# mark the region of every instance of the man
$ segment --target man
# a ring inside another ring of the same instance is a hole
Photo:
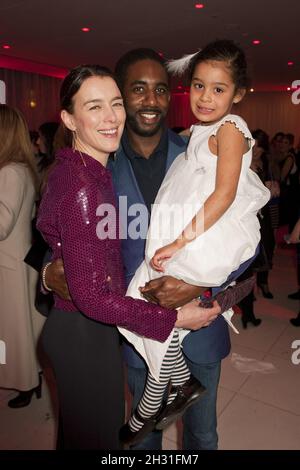
[[[166,172],[175,158],[185,150],[187,142],[164,126],[170,100],[169,81],[163,61],[158,54],[150,50],[133,50],[124,55],[118,62],[115,70],[123,97],[127,116],[126,128],[122,140],[122,145],[112,166],[113,177],[118,196],[124,195],[128,196],[128,207],[137,202],[145,202],[149,211]],[[220,334],[217,333],[218,341],[200,346],[200,351],[191,358],[209,362],[209,367],[187,361],[192,373],[208,390],[201,400],[187,411],[184,418],[183,449],[217,449],[216,418],[215,406],[220,370],[220,359],[229,354],[230,344],[227,326],[222,317],[216,323],[221,323]],[[143,361],[130,346],[125,346],[125,358],[128,368],[128,383],[133,396],[133,408],[135,408],[143,392],[147,372]],[[125,273],[128,283],[143,259],[145,240],[132,240],[128,238],[123,241],[122,246],[125,268]],[[172,301],[173,306],[178,306],[200,295],[199,288],[167,278],[168,299]],[[161,449],[161,434],[156,432],[148,435],[142,443],[137,445],[134,449]],[[190,340],[184,341],[184,352],[190,348]],[[208,361],[202,351],[204,347],[210,357]],[[203,342],[201,337],[194,342]],[[155,293],[148,291],[150,295]]]
[[[163,60],[156,52],[150,49],[137,49],[128,52],[117,62],[116,73],[127,113],[126,129],[123,135],[120,149],[110,164],[117,196],[126,198],[128,208],[132,208],[136,203],[147,207],[149,213],[165,174],[176,157],[186,149],[187,141],[165,127],[165,120],[170,102],[169,80]],[[230,341],[228,328],[224,318],[220,315],[214,322],[208,313],[203,318],[203,328],[186,336],[182,346],[191,372],[207,389],[203,397],[194,405],[187,410],[184,417],[183,449],[216,449],[218,438],[216,428],[216,408],[217,390],[220,376],[221,360],[230,353]],[[179,280],[165,276],[147,284],[143,291],[146,298],[172,308],[178,307],[201,295],[201,288],[189,285]],[[128,383],[133,396],[133,407],[135,408],[143,392],[147,373],[145,363],[130,345],[124,345],[125,359],[128,366]],[[127,284],[144,258],[146,227],[140,227],[144,235],[137,239],[123,234],[122,248]],[[135,449],[161,450],[162,432],[155,431],[148,435]],[[45,280],[47,285],[63,295],[63,289],[56,281],[57,273],[55,264],[47,269]],[[127,218],[127,229],[138,215],[124,214]]]

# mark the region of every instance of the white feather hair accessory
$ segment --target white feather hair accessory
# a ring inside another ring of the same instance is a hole
[[[184,74],[188,68],[192,59],[197,55],[200,50],[198,50],[198,51],[192,54],[185,55],[181,58],[177,59],[172,59],[166,62],[167,71],[173,75],[178,75],[180,76]]]

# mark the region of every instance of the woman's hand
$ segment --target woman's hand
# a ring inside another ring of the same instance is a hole
[[[178,311],[177,320],[175,324],[175,327],[183,328],[187,329],[196,330],[208,326],[217,318],[221,311],[220,307],[217,302],[213,302],[213,308],[207,308],[199,307],[199,301],[195,300],[187,304]]]
[[[150,262],[151,268],[159,272],[164,272],[165,270],[163,264],[174,255],[177,251],[183,247],[184,243],[179,240],[175,240],[175,241],[157,250],[156,251]]]
[[[47,268],[45,275],[45,279],[47,286],[55,292],[61,299],[66,300],[70,300],[70,295],[66,281],[65,276],[63,263],[62,259],[57,259],[51,263]]]

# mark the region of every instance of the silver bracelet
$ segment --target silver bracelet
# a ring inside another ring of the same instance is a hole
[[[46,278],[46,272],[48,268],[52,263],[53,262],[47,262],[42,271],[41,278],[42,278],[42,282],[44,289],[48,291],[48,292],[52,292],[52,289],[47,286],[45,278]]]

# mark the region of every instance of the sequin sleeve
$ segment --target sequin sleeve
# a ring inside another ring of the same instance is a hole
[[[60,205],[59,214],[59,222],[62,254],[67,282],[73,303],[79,310],[92,319],[106,323],[119,325],[141,335],[161,341],[166,339],[174,326],[177,316],[177,312],[140,300],[124,297],[123,270],[118,239],[100,239],[97,233],[97,225],[99,218],[96,214],[100,204],[109,199],[110,189],[105,186],[99,190],[99,184],[92,183],[80,186],[67,193]]]

